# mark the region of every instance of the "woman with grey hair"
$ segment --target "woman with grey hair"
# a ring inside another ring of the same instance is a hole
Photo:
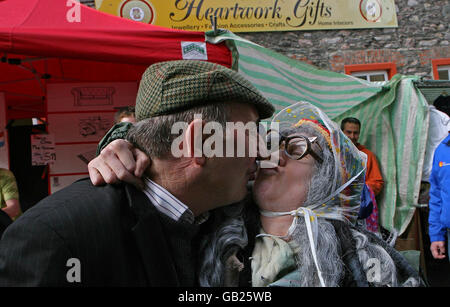
[[[274,137],[279,146],[279,164],[273,168],[260,168],[253,186],[252,196],[241,203],[218,209],[214,212],[215,220],[210,220],[214,228],[201,241],[202,261],[199,277],[201,286],[325,286],[329,287],[346,286],[416,286],[424,285],[418,274],[395,249],[373,234],[354,226],[359,206],[361,191],[364,183],[365,159],[326,115],[309,103],[301,102],[278,113],[274,121],[280,123],[279,137]]]

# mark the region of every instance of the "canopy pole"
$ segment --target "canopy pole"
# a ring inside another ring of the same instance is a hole
[[[217,27],[217,17],[216,15],[212,16],[212,15],[210,16],[212,27],[212,29],[214,33],[214,37],[215,36],[218,34]]]

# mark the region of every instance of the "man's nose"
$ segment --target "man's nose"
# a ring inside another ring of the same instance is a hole
[[[256,159],[259,160],[265,160],[270,158],[270,151],[268,150],[266,142],[262,136],[258,133],[257,138],[257,155]]]
[[[279,150],[279,161],[278,165],[281,166],[285,166],[286,164],[286,162],[288,158],[285,153],[284,150]]]

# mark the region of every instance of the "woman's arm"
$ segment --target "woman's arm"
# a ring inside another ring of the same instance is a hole
[[[97,157],[90,161],[88,165],[88,169],[91,181],[95,185],[111,184],[123,181],[134,185],[139,188],[143,188],[143,182],[141,178],[145,171],[149,166],[151,162],[145,153],[136,148],[134,148],[132,144],[125,140],[121,139],[117,139],[108,144],[100,153]]]

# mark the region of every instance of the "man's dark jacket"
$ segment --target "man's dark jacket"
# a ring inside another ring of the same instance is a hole
[[[77,182],[66,188],[48,197],[26,212],[7,228],[0,243],[0,286],[159,286],[172,286],[185,285],[180,280],[174,261],[163,219],[144,193],[127,184],[95,187],[86,179]],[[81,282],[68,282],[75,277],[76,262],[70,262],[71,257],[79,260]]]

